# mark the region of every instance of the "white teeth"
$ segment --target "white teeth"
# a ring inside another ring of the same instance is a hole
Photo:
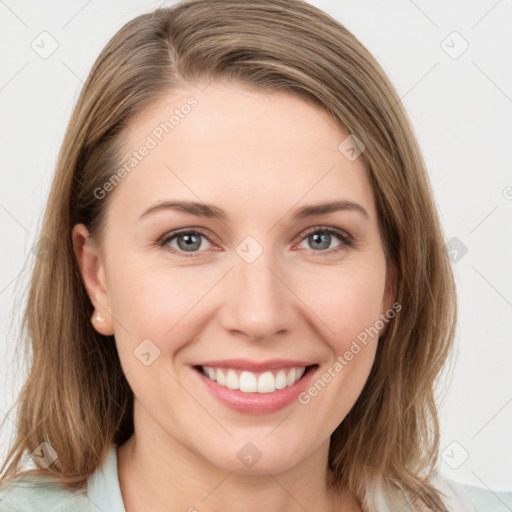
[[[270,393],[275,391],[292,385],[300,379],[305,371],[305,367],[297,368],[293,368],[289,370],[282,369],[277,372],[275,376],[271,371],[266,371],[260,374],[247,371],[238,372],[233,369],[224,369],[208,367],[202,367],[202,371],[207,377],[221,385],[230,389],[239,390],[243,392],[254,393],[254,392],[263,393]]]
[[[271,371],[267,371],[263,373],[258,377],[257,388],[258,393],[267,393],[272,392],[276,390],[275,379]]]
[[[292,385],[295,381],[295,378],[296,372],[295,368],[292,368],[290,372],[288,373],[286,381],[288,386]]]
[[[287,386],[287,383],[286,374],[284,370],[280,370],[277,374],[275,378],[275,385],[276,389],[281,389]]]
[[[246,392],[253,392],[257,391],[257,377],[252,373],[247,371],[243,371],[240,376],[239,381],[239,387],[241,391]]]
[[[218,384],[224,386],[226,385],[225,378],[225,374],[221,371],[217,370],[216,375],[216,380]]]
[[[231,389],[235,389],[235,390],[239,389],[240,385],[240,383],[237,375],[235,371],[230,369],[227,373],[225,382],[225,386]],[[209,369],[214,373],[215,373],[213,369]],[[210,370],[208,373],[209,373],[210,376]]]

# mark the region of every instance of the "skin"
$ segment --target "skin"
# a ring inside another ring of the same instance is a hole
[[[75,250],[89,298],[106,320],[94,326],[102,335],[114,334],[122,366],[134,394],[134,435],[118,449],[118,471],[125,510],[256,512],[362,510],[349,492],[332,493],[326,490],[326,471],[330,436],[356,401],[366,381],[376,354],[377,338],[372,339],[315,398],[305,405],[296,402],[274,413],[255,416],[237,412],[217,401],[200,381],[191,366],[202,360],[240,357],[259,361],[273,358],[298,359],[319,363],[318,375],[331,368],[338,355],[344,355],[357,335],[391,307],[393,283],[387,270],[372,188],[362,158],[350,161],[337,148],[347,136],[321,109],[287,93],[255,91],[235,84],[217,83],[172,92],[137,118],[126,133],[127,155],[142,145],[154,128],[193,95],[199,103],[115,188],[107,212],[105,236],[99,248],[90,242],[85,225],[76,225],[72,231]],[[155,202],[172,199],[210,202],[224,209],[229,218],[225,221],[166,210],[139,218]],[[307,204],[340,199],[356,202],[368,212],[368,217],[352,209],[292,221],[293,211]],[[177,237],[161,248],[156,241],[163,235],[182,228],[202,228],[206,233],[190,258]],[[352,236],[356,244],[350,248],[334,234],[324,246],[308,237],[307,228],[335,227]],[[253,263],[247,263],[235,250],[247,236],[252,236],[264,251]],[[148,337],[161,354],[147,367],[133,354],[137,346]],[[261,451],[261,459],[251,467],[243,466],[236,453],[249,441]]]

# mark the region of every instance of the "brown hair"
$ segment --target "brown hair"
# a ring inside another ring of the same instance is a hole
[[[40,239],[46,244],[46,257],[35,259],[22,329],[32,354],[31,370],[18,399],[16,438],[2,469],[2,482],[25,473],[18,468],[24,455],[47,441],[59,455],[50,467],[29,470],[30,474],[45,474],[70,489],[84,489],[88,477],[104,462],[111,444],[123,444],[133,433],[133,394],[121,368],[113,337],[103,338],[90,324],[93,307],[83,286],[70,236],[74,225],[83,222],[98,241],[111,195],[101,200],[93,192],[107,182],[120,164],[123,147],[123,131],[136,116],[161,97],[179,86],[224,79],[260,90],[289,92],[324,109],[339,126],[365,143],[364,160],[374,192],[388,263],[396,268],[397,282],[395,300],[403,306],[378,344],[375,362],[363,391],[346,417],[332,434],[329,456],[330,486],[345,485],[358,496],[365,510],[387,510],[397,492],[419,509],[421,504],[436,512],[444,509],[440,494],[431,481],[436,469],[439,444],[439,426],[433,387],[453,344],[456,315],[455,286],[426,169],[410,121],[389,79],[371,54],[344,26],[320,10],[300,0],[192,0],[136,17],[117,32],[96,60],[75,107],[58,158],[57,167],[43,221]]]

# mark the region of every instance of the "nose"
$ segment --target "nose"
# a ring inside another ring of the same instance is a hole
[[[286,272],[264,251],[254,262],[248,263],[236,255],[234,267],[226,277],[223,292],[225,299],[221,315],[222,326],[233,335],[243,336],[255,340],[262,340],[291,331],[298,316],[292,283],[287,282]]]

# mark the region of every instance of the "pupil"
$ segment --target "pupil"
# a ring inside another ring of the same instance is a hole
[[[315,243],[319,243],[322,244],[323,242],[323,246],[321,248],[325,249],[329,247],[330,237],[331,236],[327,233],[322,232],[321,234],[313,234],[312,237]]]
[[[200,245],[200,241],[198,236],[196,235],[182,235],[182,236],[178,238],[178,244],[182,250],[198,249]],[[181,243],[181,240],[185,240],[184,244]],[[192,247],[195,245],[196,243],[196,247]]]

